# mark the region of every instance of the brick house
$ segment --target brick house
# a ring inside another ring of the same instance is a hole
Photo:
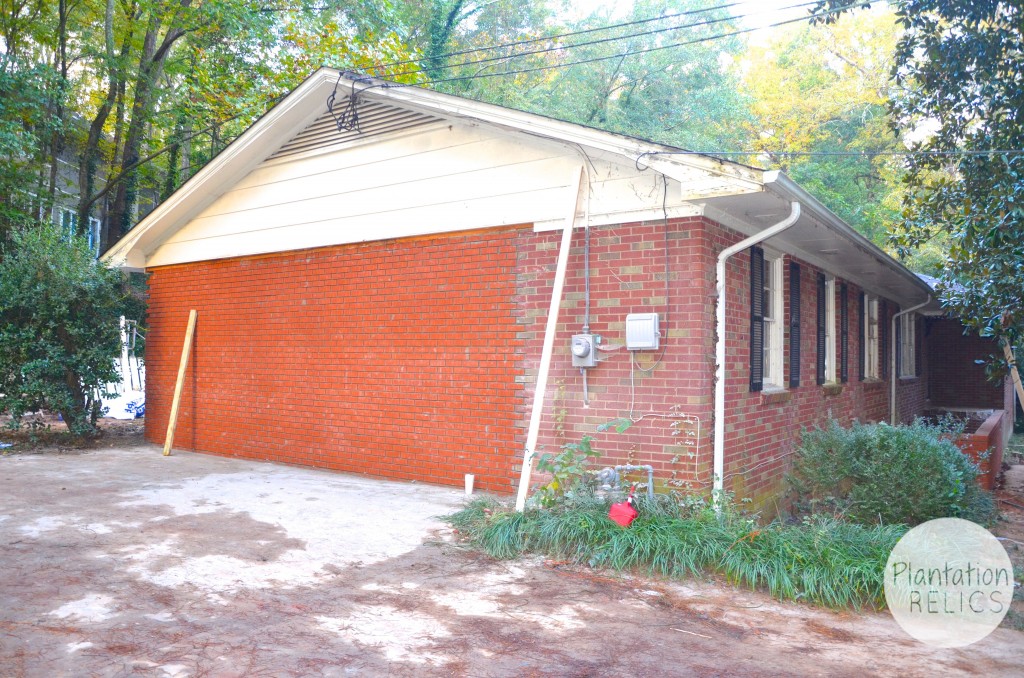
[[[146,436],[163,441],[188,312],[197,308],[199,317],[175,441],[189,449],[434,483],[461,484],[465,473],[475,473],[478,488],[511,493],[521,484],[524,452],[552,451],[612,419],[629,417],[635,422],[626,432],[595,434],[605,463],[652,464],[659,484],[708,488],[717,482],[743,496],[766,498],[776,492],[801,428],[828,420],[906,420],[927,411],[937,369],[960,349],[954,337],[937,349],[927,340],[932,318],[943,315],[926,283],[858,234],[782,174],[504,108],[322,69],[309,78],[154,211],[105,255],[107,262],[150,274]],[[724,281],[716,293],[716,267],[724,250]],[[1004,397],[1002,389],[981,385],[990,401]]]

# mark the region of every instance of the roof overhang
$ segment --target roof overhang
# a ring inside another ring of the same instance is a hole
[[[353,80],[333,69],[323,68],[314,73],[257,121],[137,225],[102,257],[108,264],[130,270],[145,270],[149,256],[167,239],[324,113],[328,97],[333,93],[362,97],[461,124],[481,126],[561,144],[582,157],[593,154],[618,157],[642,169],[648,168],[680,183],[681,199],[701,206],[708,217],[745,235],[755,234],[786,216],[793,200],[802,203],[802,215],[795,225],[766,243],[906,307],[920,304],[932,291],[925,282],[854,230],[784,174],[753,167],[546,117],[418,88],[375,80]],[[922,312],[941,313],[938,302],[931,302]]]
[[[762,192],[711,198],[702,202],[706,216],[745,235],[752,235],[785,218],[793,201],[801,203],[802,213],[796,224],[765,242],[766,246],[791,254],[827,272],[854,283],[870,293],[896,302],[903,308],[919,305],[931,296],[931,302],[918,311],[925,314],[944,314],[933,290],[914,273],[851,227],[788,177],[779,171],[763,171],[761,178]]]
[[[409,86],[401,86],[378,80],[354,81],[334,69],[322,68],[305,80],[141,221],[103,256],[103,260],[113,266],[131,270],[144,270],[149,256],[172,234],[198,215],[220,196],[324,113],[328,97],[334,92],[347,95],[355,91],[359,97],[387,102],[429,115],[472,125],[484,125],[511,133],[528,135],[563,144],[583,156],[590,152],[605,153],[625,158],[631,163],[657,171],[681,183],[685,200],[696,200],[714,196],[761,191],[761,170],[708,156],[695,154],[669,155],[678,149],[529,113]]]

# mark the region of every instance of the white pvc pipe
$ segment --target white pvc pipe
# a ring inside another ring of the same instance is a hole
[[[716,511],[720,510],[720,506],[724,485],[725,413],[726,386],[725,381],[726,346],[726,261],[737,253],[776,235],[795,224],[799,218],[801,211],[800,202],[792,201],[790,215],[785,219],[768,228],[725,249],[719,254],[716,269],[716,360],[714,406],[713,499]]]
[[[902,316],[917,310],[927,305],[933,299],[929,294],[925,301],[920,304],[894,314],[891,320],[891,331],[889,336],[892,337],[890,361],[891,366],[890,375],[890,425],[897,425],[897,413],[896,390],[896,386],[899,376],[896,372],[896,355],[900,348],[895,342],[896,334],[897,320]]]
[[[563,230],[545,332],[541,360],[538,372],[522,465],[521,475],[517,493],[516,510],[521,512],[524,508],[532,470],[532,463],[537,443],[555,337],[562,294],[567,269],[571,239],[582,180],[584,167],[574,170],[574,175],[569,184],[573,186],[571,204]]]

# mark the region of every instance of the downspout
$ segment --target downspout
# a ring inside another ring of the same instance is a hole
[[[542,352],[528,429],[516,502],[516,511],[524,511],[532,468],[532,463],[537,443],[555,337],[562,294],[567,269],[571,240],[582,181],[584,166],[574,170],[570,183],[572,189],[572,196],[562,235],[547,321]]]
[[[894,314],[891,320],[891,331],[889,336],[893,338],[890,360],[890,424],[896,425],[897,421],[896,384],[899,376],[896,372],[896,359],[897,351],[901,348],[895,343],[897,320],[902,316],[910,313],[925,306],[931,302],[932,296],[928,295],[925,301],[920,304]]]
[[[714,405],[713,489],[713,499],[716,511],[720,510],[721,501],[724,485],[725,399],[726,394],[725,373],[726,349],[726,266],[727,260],[737,253],[772,237],[794,225],[799,218],[801,211],[800,202],[792,201],[790,215],[782,221],[723,250],[718,257],[716,271],[716,359]]]

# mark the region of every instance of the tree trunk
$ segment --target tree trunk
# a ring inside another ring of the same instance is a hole
[[[115,62],[113,34],[114,0],[107,0],[105,16],[105,52],[108,74],[108,87],[107,94],[91,124],[86,142],[80,157],[79,170],[79,188],[80,194],[78,207],[79,231],[86,229],[93,210],[95,177],[100,158],[99,145],[103,135],[103,129],[117,99],[119,84],[119,71]],[[122,57],[127,56],[131,40],[130,30],[122,48]]]
[[[154,103],[157,82],[162,72],[163,66],[173,44],[184,35],[184,30],[173,26],[169,27],[158,48],[157,41],[161,27],[159,18],[153,15],[149,21],[143,43],[130,118],[121,156],[121,170],[125,176],[119,181],[109,216],[109,231],[113,238],[119,238],[131,230],[137,195],[138,172],[135,167],[139,162],[143,138]],[[180,6],[187,9],[191,0],[182,0]]]

